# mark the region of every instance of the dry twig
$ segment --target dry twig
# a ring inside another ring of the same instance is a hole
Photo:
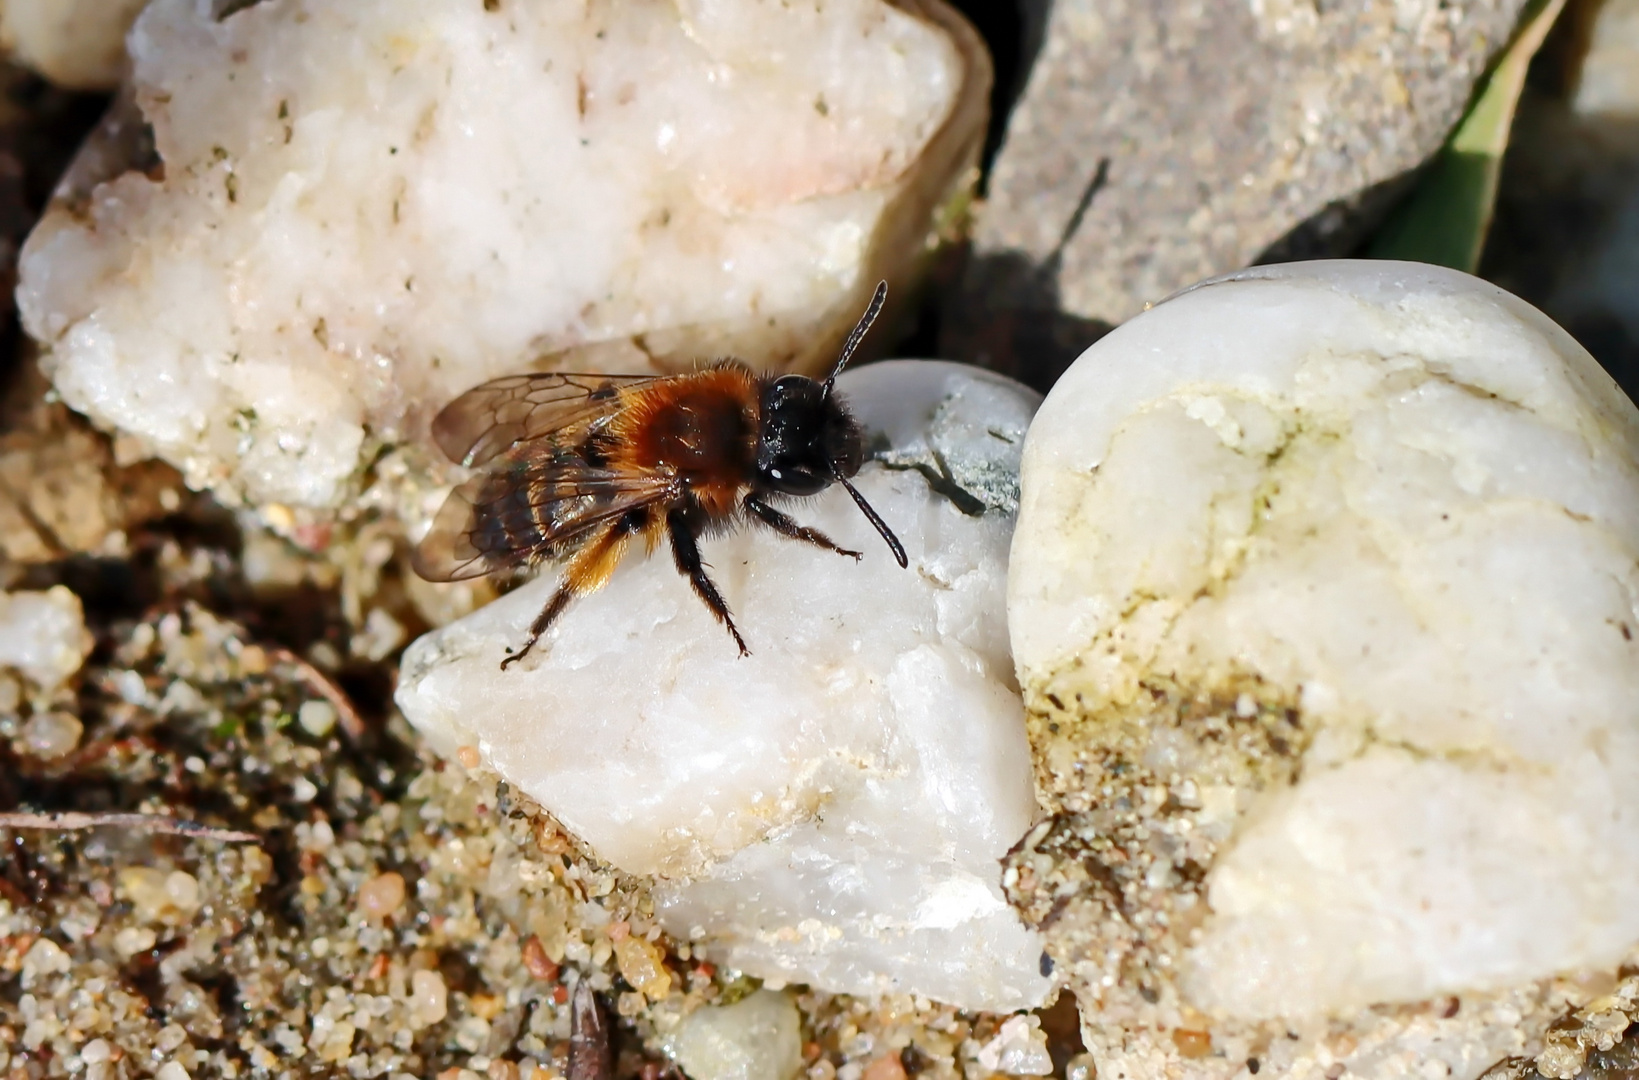
[[[213,827],[168,816],[136,813],[30,812],[0,812],[0,828],[63,831],[76,831],[102,827],[123,828],[202,839],[210,839],[228,842],[258,842],[262,838],[254,833]]]
[[[366,734],[366,727],[361,717],[343,690],[323,672],[308,661],[289,649],[278,645],[266,649],[271,663],[288,665],[294,669],[299,679],[328,702],[337,711],[338,723],[346,737],[355,744],[361,742]]]

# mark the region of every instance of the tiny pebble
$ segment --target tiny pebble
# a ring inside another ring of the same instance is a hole
[[[99,1038],[89,1041],[80,1051],[80,1057],[83,1062],[89,1065],[108,1061],[112,1055],[112,1049],[107,1040]]]
[[[441,973],[429,970],[418,970],[412,975],[411,994],[411,1013],[413,1021],[422,1027],[443,1021],[447,1014],[447,988]]]
[[[462,746],[457,751],[457,758],[461,765],[468,769],[476,769],[482,761],[478,750],[475,746]]]
[[[318,788],[312,781],[305,777],[297,777],[291,785],[291,796],[293,801],[304,804],[312,801],[318,796]]]
[[[35,979],[41,976],[67,973],[71,966],[70,956],[49,938],[42,937],[35,940],[22,959],[23,987],[28,988]]]
[[[546,981],[553,981],[558,977],[559,967],[547,954],[544,947],[537,936],[531,935],[525,941],[522,948],[522,958],[526,968],[534,978]]]
[[[382,919],[394,913],[404,902],[406,895],[406,883],[400,873],[389,871],[373,877],[360,886],[357,898],[358,909],[369,918]]]
[[[630,984],[654,1002],[667,996],[671,988],[671,977],[659,948],[644,938],[627,936],[614,943],[614,955],[621,974]]]
[[[491,1062],[486,1070],[489,1080],[520,1080],[520,1070],[517,1064],[509,1061],[497,1059]]]
[[[53,760],[67,755],[78,746],[83,732],[83,726],[77,718],[69,714],[60,712],[47,712],[32,716],[23,729],[23,742],[29,754],[44,760]]]
[[[899,1052],[889,1052],[876,1058],[866,1066],[862,1074],[862,1080],[907,1080]]]
[[[190,1075],[186,1068],[177,1061],[171,1061],[160,1067],[155,1076],[155,1080],[191,1080]]]
[[[313,644],[308,651],[308,659],[314,666],[327,671],[333,671],[341,666],[342,660],[340,655],[335,646],[326,641],[321,640]]]
[[[297,719],[299,724],[308,734],[321,738],[329,734],[336,724],[338,717],[337,711],[330,703],[320,700],[309,700],[299,707]]]
[[[182,913],[189,914],[197,910],[201,902],[200,888],[197,879],[186,872],[178,870],[170,873],[165,880],[165,891],[171,903]]]
[[[357,1030],[354,1024],[344,1021],[338,1021],[318,1048],[321,1060],[332,1064],[345,1060],[351,1052],[351,1046]]]
[[[1210,1033],[1200,1030],[1179,1028],[1172,1031],[1172,1039],[1181,1056],[1187,1059],[1196,1059],[1205,1057],[1212,1052],[1212,1043]]]
[[[152,928],[128,926],[118,931],[114,936],[113,945],[116,953],[123,959],[128,960],[138,954],[153,948],[158,937]]]
[[[246,645],[241,650],[238,658],[241,671],[247,675],[257,675],[265,673],[268,668],[268,661],[266,652],[262,647],[255,645]]]
[[[469,1016],[459,1022],[456,1026],[453,1040],[457,1046],[471,1054],[477,1053],[488,1042],[491,1032],[491,1025],[480,1016]]]

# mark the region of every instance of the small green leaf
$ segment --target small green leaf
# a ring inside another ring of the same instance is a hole
[[[1565,0],[1532,0],[1523,13],[1520,31],[1486,79],[1469,110],[1409,197],[1379,230],[1368,248],[1369,257],[1415,261],[1441,265],[1473,273],[1477,268],[1494,210],[1502,161],[1529,64],[1565,4]]]

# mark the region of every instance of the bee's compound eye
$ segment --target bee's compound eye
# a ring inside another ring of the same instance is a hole
[[[782,493],[797,496],[814,495],[828,484],[828,479],[806,468],[787,468],[776,466],[765,471],[765,477],[774,488]]]
[[[766,403],[775,408],[794,405],[816,405],[824,399],[824,390],[813,380],[804,376],[788,375],[778,378],[767,391]]]

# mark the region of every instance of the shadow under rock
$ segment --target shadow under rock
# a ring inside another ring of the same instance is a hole
[[[1049,257],[1038,263],[1019,251],[1002,251],[979,256],[966,252],[954,276],[962,286],[951,290],[937,315],[939,354],[1004,373],[1045,394],[1082,352],[1113,328],[1111,324],[1063,310],[1059,281],[1064,250],[1079,228],[1090,206],[1108,181],[1109,160],[1100,160]]]
[[[1528,89],[1505,160],[1495,216],[1481,262],[1481,275],[1539,308],[1570,332],[1599,362],[1631,399],[1639,400],[1639,305],[1626,282],[1632,280],[1639,257],[1630,254],[1639,237],[1639,119],[1574,116],[1563,103]]]
[[[1109,323],[1065,312],[1060,306],[1056,267],[1035,264],[1020,253],[1008,252],[974,258],[968,270],[966,296],[947,304],[941,319],[941,352],[956,360],[975,364],[1008,375],[1045,395],[1066,369],[1090,346],[1113,328]]]
[[[1251,266],[1335,258],[1364,257],[1363,249],[1376,231],[1415,190],[1423,169],[1414,169],[1380,182],[1342,199],[1333,201],[1291,228],[1256,257]]]
[[[982,195],[994,159],[1002,144],[1012,109],[1023,92],[1044,40],[1052,0],[948,0],[971,23],[985,41],[991,54],[994,76],[991,94],[989,125],[982,153],[980,191]]]

